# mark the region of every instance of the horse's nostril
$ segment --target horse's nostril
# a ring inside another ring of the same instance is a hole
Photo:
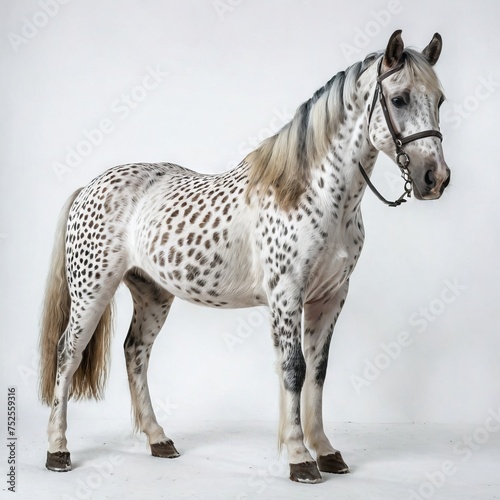
[[[434,186],[435,184],[435,178],[434,174],[432,170],[428,170],[425,175],[424,179],[426,184],[429,186]]]

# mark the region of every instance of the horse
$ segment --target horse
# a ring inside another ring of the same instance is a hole
[[[269,307],[271,335],[276,354],[280,393],[279,446],[287,449],[291,480],[303,483],[321,483],[322,473],[346,473],[350,469],[324,432],[322,410],[323,391],[333,330],[347,296],[350,276],[362,251],[364,232],[360,205],[366,186],[375,189],[369,178],[380,150],[396,162],[404,180],[404,194],[393,203],[374,192],[391,206],[399,206],[412,194],[419,200],[439,199],[450,181],[450,170],[444,160],[438,110],[445,97],[433,67],[441,54],[442,38],[437,32],[423,51],[405,48],[400,29],[392,34],[386,48],[336,74],[297,110],[292,120],[246,156],[236,168],[219,174],[205,175],[171,163],[142,163],[113,166],[67,199],[58,223],[42,315],[40,387],[41,401],[51,407],[48,429],[47,470],[62,472],[72,470],[66,436],[68,399],[102,398],[110,349],[113,294],[123,281],[133,295],[133,316],[124,345],[135,427],[146,434],[153,457],[178,458],[178,451],[155,417],[146,378],[152,346],[169,313],[174,297],[214,308],[240,308],[264,305]]]

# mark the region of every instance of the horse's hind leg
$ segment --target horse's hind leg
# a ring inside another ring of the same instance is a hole
[[[133,318],[124,345],[129,384],[136,427],[147,435],[153,457],[174,458],[179,456],[174,444],[165,434],[163,429],[157,422],[152,405],[147,380],[147,372],[151,348],[168,315],[174,296],[161,288],[138,269],[132,269],[125,276],[124,280],[131,292],[134,304]]]
[[[109,325],[103,326],[99,323],[111,299],[109,296],[106,301],[90,300],[73,301],[68,325],[58,344],[56,377],[48,428],[49,446],[46,465],[47,469],[59,472],[71,471],[71,462],[66,440],[67,418],[67,405],[70,392],[77,398],[98,397],[101,383],[105,377],[105,364],[96,359],[106,359],[106,353],[97,353],[95,349],[105,349],[109,340]],[[94,346],[89,361],[97,364],[90,374],[88,365],[84,366],[85,377],[75,383],[74,376],[82,361],[84,351],[94,335],[98,324],[107,330],[104,333],[107,337],[100,346]],[[109,315],[105,321],[110,322]]]
[[[326,375],[330,343],[334,327],[347,295],[348,281],[334,296],[312,303],[306,303],[304,310],[304,350],[307,368],[305,381],[302,396],[302,410],[306,442],[316,453],[316,458],[320,472],[343,473],[350,472],[339,451],[333,447],[324,432],[322,414],[322,403],[323,387]]]

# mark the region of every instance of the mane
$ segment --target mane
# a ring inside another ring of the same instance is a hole
[[[331,145],[331,139],[345,120],[345,101],[353,97],[356,91],[356,83],[359,76],[366,68],[364,63],[358,62],[347,69],[338,73],[297,109],[293,119],[274,135],[266,139],[253,151],[246,156],[244,162],[249,165],[247,196],[256,188],[261,196],[272,189],[279,205],[285,209],[295,206],[306,188],[309,180],[311,166],[323,159]]]
[[[296,206],[301,196],[306,189],[310,179],[310,169],[325,157],[331,145],[332,138],[344,121],[346,116],[345,108],[355,97],[357,80],[363,72],[385,53],[381,51],[368,55],[363,62],[356,63],[344,71],[339,72],[297,109],[293,119],[274,135],[266,139],[253,151],[247,155],[244,161],[249,167],[248,175],[247,198],[255,189],[260,196],[272,191],[279,206],[285,210]],[[421,53],[408,48],[405,52],[406,61],[403,70],[395,76],[396,80],[407,81],[419,81],[431,91],[442,90],[439,82],[432,68]]]

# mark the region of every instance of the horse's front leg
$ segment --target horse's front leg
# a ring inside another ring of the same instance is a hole
[[[300,406],[301,392],[305,377],[306,365],[301,346],[301,329],[302,301],[300,292],[293,294],[294,290],[287,287],[278,285],[271,295],[271,303],[272,333],[277,355],[277,370],[280,380],[280,405],[279,446],[286,445],[290,467],[290,480],[307,483],[315,483],[323,481],[317,465],[304,444],[304,435],[301,425]]]
[[[302,400],[302,412],[306,442],[315,452],[318,465],[320,471],[334,473],[345,473],[350,471],[343,459],[339,451],[334,448],[325,434],[323,426],[322,407],[323,386],[325,380],[328,361],[329,349],[334,327],[347,295],[348,287],[347,281],[338,292],[330,297],[306,304],[304,310],[304,350],[307,368]]]

